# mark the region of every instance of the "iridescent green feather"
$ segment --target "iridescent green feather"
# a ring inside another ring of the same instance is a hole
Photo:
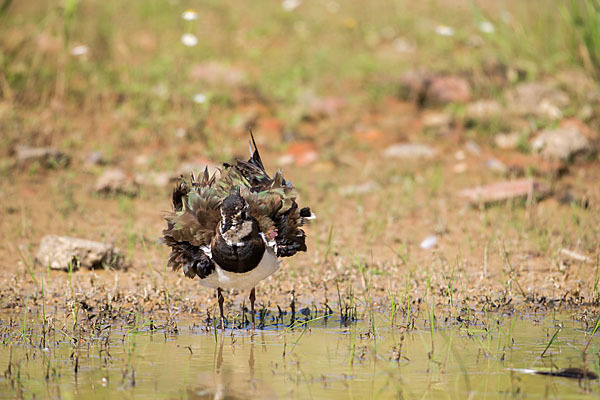
[[[165,218],[170,224],[170,228],[164,231],[164,236],[169,236],[179,242],[184,241],[196,246],[210,245],[220,218],[219,207],[223,199],[238,190],[248,203],[250,207],[250,214],[258,221],[260,230],[266,234],[272,232],[277,215],[288,211],[298,196],[291,186],[287,186],[279,170],[272,180],[263,172],[252,171],[257,176],[256,180],[270,184],[252,186],[237,166],[230,166],[226,165],[219,175],[215,174],[209,179],[206,170],[201,182],[196,182],[193,174],[190,182],[181,177],[184,185],[188,187],[189,191],[183,200],[183,209],[168,214]]]

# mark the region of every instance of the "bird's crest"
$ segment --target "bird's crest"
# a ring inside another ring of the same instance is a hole
[[[224,163],[222,169],[210,175],[207,167],[199,180],[192,171],[189,181],[181,177],[173,192],[173,211],[166,216],[168,227],[163,233],[165,242],[174,240],[180,242],[184,241],[196,246],[209,246],[215,234],[220,217],[220,207],[223,200],[233,192],[244,198],[249,205],[250,215],[258,221],[260,231],[269,237],[276,235],[275,239],[281,249],[289,249],[281,255],[293,255],[297,251],[305,251],[304,233],[300,228],[311,214],[308,208],[299,209],[296,202],[297,194],[291,184],[285,180],[279,169],[272,179],[266,172],[252,132],[250,130],[250,157],[248,161],[236,160],[233,164]]]

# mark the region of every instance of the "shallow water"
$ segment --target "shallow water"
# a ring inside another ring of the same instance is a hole
[[[411,331],[396,326],[392,328],[384,315],[377,316],[374,323],[364,320],[346,327],[332,317],[290,329],[283,325],[271,326],[264,330],[229,329],[215,333],[210,327],[183,320],[178,321],[178,333],[174,334],[159,328],[151,332],[145,323],[135,330],[122,326],[106,334],[101,331],[80,340],[79,346],[74,346],[66,331],[58,328],[49,335],[43,350],[39,331],[23,335],[22,316],[1,316],[3,343],[0,347],[0,398],[186,398],[197,399],[228,398],[325,398],[329,399],[366,398],[574,398],[597,397],[600,391],[598,382],[527,374],[511,369],[546,369],[584,366],[582,351],[589,338],[589,328],[574,320],[571,314],[541,315],[482,315],[469,327],[451,317],[452,323],[438,321],[432,332],[427,320],[417,322]],[[598,373],[598,338],[594,338],[588,350],[586,369]],[[561,330],[542,358],[542,353],[560,325]]]

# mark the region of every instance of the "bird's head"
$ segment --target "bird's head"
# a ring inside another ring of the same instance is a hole
[[[243,197],[236,193],[228,196],[222,202],[220,210],[221,218],[220,229],[222,235],[231,230],[239,231],[247,225],[251,226],[252,219],[249,213],[249,205]],[[248,224],[245,222],[251,222]]]

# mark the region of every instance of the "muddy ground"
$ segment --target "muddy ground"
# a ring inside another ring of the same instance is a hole
[[[558,308],[596,309],[599,304],[600,164],[597,155],[600,121],[600,86],[579,66],[565,64],[531,72],[531,64],[481,57],[454,68],[433,68],[407,54],[393,73],[356,75],[354,69],[336,81],[332,75],[316,90],[295,88],[290,99],[280,95],[287,87],[305,84],[295,80],[275,88],[253,81],[258,69],[250,59],[227,63],[217,58],[191,59],[167,71],[164,76],[186,75],[203,93],[167,92],[159,85],[129,91],[93,79],[101,61],[93,55],[88,59],[75,59],[64,92],[48,84],[35,95],[36,80],[4,82],[0,105],[0,175],[0,307],[7,310],[70,309],[75,301],[85,309],[106,309],[149,313],[164,312],[205,316],[215,309],[216,295],[178,273],[166,270],[167,248],[156,242],[166,224],[162,217],[170,207],[171,178],[189,169],[247,157],[248,127],[252,127],[268,171],[280,168],[299,190],[301,205],[309,205],[319,218],[307,229],[308,252],[285,260],[282,269],[257,287],[257,301],[263,307],[288,310],[293,298],[298,307],[338,308],[340,302],[364,308],[370,298],[381,308],[427,301],[458,313],[467,309]],[[41,239],[50,233],[115,244],[124,254],[127,268],[66,271],[52,271],[35,261]],[[489,183],[534,179],[535,187],[495,201],[469,200],[460,191]],[[543,131],[573,129],[587,144],[562,156],[541,151],[534,142]],[[153,62],[151,57],[163,48],[156,31],[145,29],[130,37],[133,48],[146,46],[147,59],[136,60],[136,65]],[[19,146],[52,147],[67,155],[68,159],[19,160]],[[98,192],[97,181],[106,170],[115,168],[125,171],[125,187]],[[403,43],[386,39],[384,32],[369,52],[389,62],[392,47]],[[56,50],[52,28],[36,36],[42,61]],[[15,22],[1,43],[10,55],[23,41]],[[227,310],[238,310],[248,293],[232,293],[225,297]],[[340,18],[341,37],[351,36],[360,19]],[[117,34],[114,47],[128,60],[130,48],[121,49]],[[137,77],[120,74],[121,83],[135,85]],[[457,46],[465,52],[470,42],[462,39]],[[213,10],[212,24],[221,10]]]

